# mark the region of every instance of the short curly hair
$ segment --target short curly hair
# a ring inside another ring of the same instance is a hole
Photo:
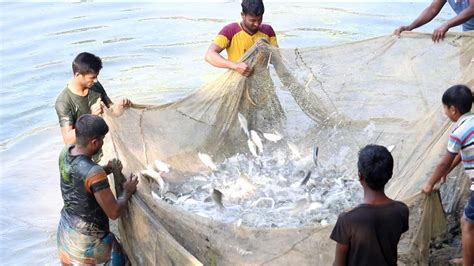
[[[99,116],[95,115],[87,114],[83,114],[85,115],[80,116],[75,125],[76,143],[81,146],[85,146],[92,140],[101,137],[105,136],[109,130],[108,126],[104,120],[104,119]]]
[[[84,52],[77,55],[72,64],[73,73],[75,74],[78,73],[82,75],[91,74],[99,74],[99,73],[102,68],[102,60],[97,56],[93,54],[86,52]]]
[[[264,14],[264,5],[262,1],[260,0],[243,0],[241,4],[243,13],[246,14],[254,16],[260,16]]]
[[[368,145],[359,151],[358,165],[358,169],[359,173],[365,180],[368,186],[373,190],[379,191],[383,190],[386,184],[392,176],[393,172],[393,168],[394,162],[393,158],[390,152],[384,146],[376,145]]]

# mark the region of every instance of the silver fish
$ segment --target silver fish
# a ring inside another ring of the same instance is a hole
[[[263,153],[263,144],[261,139],[257,132],[254,130],[250,130],[250,135],[252,142],[256,145],[258,149],[258,153]]]
[[[311,174],[313,172],[309,171],[306,173],[306,175],[302,181],[301,180],[300,186],[305,186],[308,182],[309,178],[310,180]]]
[[[250,139],[248,139],[247,143],[250,151],[252,154],[253,155],[256,157],[258,156],[257,151],[257,147],[255,143]]]
[[[263,137],[268,140],[273,142],[277,142],[282,139],[282,136],[280,134],[276,133],[275,134],[269,133],[263,133]]]
[[[170,170],[170,166],[167,164],[159,160],[155,160],[155,166],[158,171],[168,173]]]
[[[262,206],[271,207],[269,208],[273,209],[275,205],[275,200],[273,198],[269,197],[260,197],[254,202],[252,204],[253,207],[264,207]],[[270,206],[268,206],[264,203],[266,202],[270,204]]]
[[[291,142],[287,141],[287,144],[289,148],[293,155],[299,159],[301,159],[301,155],[296,145]]]
[[[238,115],[238,119],[241,127],[247,136],[247,137],[251,137],[250,136],[248,128],[248,122],[244,115],[242,115],[239,111]]]
[[[207,154],[201,153],[199,151],[198,155],[199,159],[207,166],[212,170],[214,171],[217,170],[217,167],[214,163],[211,157]]]
[[[316,166],[320,165],[319,164],[318,159],[318,155],[319,149],[317,145],[315,144],[314,143],[313,150],[313,154],[312,158],[315,165]]]
[[[224,208],[222,201],[223,195],[224,194],[220,191],[214,188],[211,195],[212,199],[220,208]]]
[[[178,201],[178,197],[173,193],[171,192],[168,192],[164,193],[164,200],[168,202],[173,204],[177,202]]]
[[[160,188],[160,190],[164,190],[165,188],[165,183],[159,172],[155,171],[152,167],[148,166],[146,170],[142,170],[141,173],[142,174],[147,176],[151,178],[157,182]]]

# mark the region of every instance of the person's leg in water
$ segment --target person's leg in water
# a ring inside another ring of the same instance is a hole
[[[470,266],[474,265],[474,192],[471,192],[471,196],[467,203],[465,208],[463,217],[461,219],[462,238],[463,250],[463,265]]]

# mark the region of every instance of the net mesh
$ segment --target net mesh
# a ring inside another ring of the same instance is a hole
[[[410,208],[410,230],[404,234],[399,245],[399,264],[427,264],[429,240],[445,232],[446,222],[439,192],[427,197],[419,194],[420,188],[445,150],[450,123],[442,113],[441,95],[451,85],[462,83],[474,88],[474,33],[448,33],[444,42],[432,43],[430,35],[408,32],[400,37],[386,36],[337,46],[288,49],[277,49],[261,40],[241,58],[255,69],[248,79],[235,72],[229,71],[180,100],[162,105],[135,105],[120,116],[105,114],[112,142],[111,154],[123,162],[125,174],[139,172],[158,159],[170,165],[173,170],[163,177],[167,183],[176,184],[185,182],[189,177],[209,169],[199,160],[198,153],[207,153],[217,163],[237,153],[248,153],[247,137],[240,127],[238,113],[244,114],[250,127],[265,132],[280,132],[286,140],[291,140],[302,153],[310,153],[313,142],[318,144],[321,162],[334,160],[343,145],[348,151],[340,166],[348,169],[356,176],[357,151],[367,144],[374,143],[392,147],[395,164],[393,177],[385,189],[390,197],[406,202]],[[328,265],[333,261],[335,242],[328,240],[333,225],[308,224],[300,227],[276,228],[239,227],[196,215],[152,197],[152,192],[160,189],[151,179],[141,177],[139,188],[119,226],[124,244],[133,261],[139,264],[229,264],[305,264]],[[466,178],[458,168],[456,173],[459,178],[451,179],[444,185],[447,191],[457,191],[442,200],[448,212],[457,210],[466,187]],[[284,140],[272,145],[271,149],[289,149]]]

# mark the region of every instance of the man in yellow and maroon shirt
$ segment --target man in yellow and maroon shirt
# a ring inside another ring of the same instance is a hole
[[[252,71],[250,66],[243,62],[238,62],[245,52],[255,44],[257,40],[262,38],[266,40],[273,46],[278,47],[276,36],[272,27],[266,24],[262,24],[264,10],[264,6],[262,0],[243,0],[241,5],[242,9],[241,16],[243,20],[239,23],[232,23],[224,27],[215,38],[206,53],[205,60],[212,65],[217,67],[231,69],[245,76],[249,76]],[[220,54],[225,48],[229,59],[226,59]]]

